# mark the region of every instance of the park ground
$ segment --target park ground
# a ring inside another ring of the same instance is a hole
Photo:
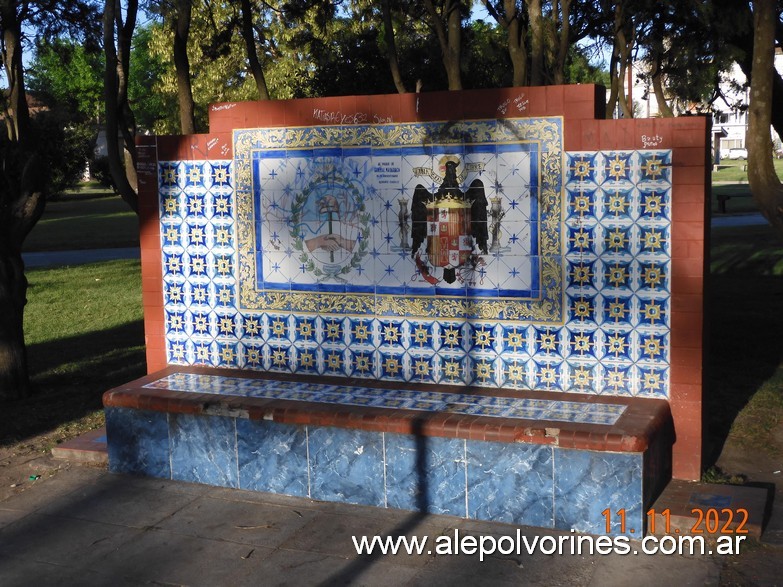
[[[51,447],[102,425],[101,395],[105,390],[145,374],[139,261],[119,260],[98,263],[30,269],[26,331],[32,379],[36,392],[32,397],[6,406],[0,415],[0,501],[35,486],[72,464],[50,458]],[[708,351],[705,400],[706,469],[703,481],[760,486],[774,491],[775,517],[780,516],[783,491],[783,245],[765,224],[750,224],[712,230],[708,309]],[[49,203],[46,214],[27,240],[27,252],[136,246],[138,242],[136,218],[119,198],[92,185]],[[779,520],[761,542],[752,543],[741,556],[724,559],[721,585],[783,585],[783,524]],[[745,181],[743,162],[735,162],[714,174],[713,219],[757,214]],[[718,212],[716,193],[730,194],[725,215]]]

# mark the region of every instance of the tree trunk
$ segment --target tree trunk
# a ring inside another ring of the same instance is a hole
[[[195,121],[195,111],[192,92],[189,61],[187,53],[187,48],[191,18],[192,6],[191,0],[178,0],[176,4],[177,10],[173,50],[173,55],[176,72],[181,131],[183,135],[196,134]]]
[[[0,24],[2,28],[2,58],[8,85],[5,116],[9,139],[4,142],[0,170],[0,401],[20,398],[29,394],[30,387],[23,328],[24,307],[26,303],[27,284],[21,252],[22,243],[42,214],[45,204],[44,189],[47,171],[30,151],[40,147],[29,138],[30,123],[24,83],[24,69],[22,65],[21,23],[18,16],[16,2],[4,1],[0,3]]]
[[[749,121],[746,142],[748,153],[748,179],[754,200],[779,237],[783,239],[783,187],[774,169],[770,128],[772,116],[775,29],[777,21],[776,4],[775,0],[755,0],[753,4],[754,14],[754,40],[752,74],[750,90]]]
[[[515,86],[525,86],[528,82],[527,77],[528,73],[527,69],[528,55],[526,41],[527,33],[527,29],[524,25],[521,14],[517,9],[516,0],[504,0],[504,9],[506,18],[507,26],[508,49],[513,69],[513,75],[512,84]]]
[[[544,63],[545,41],[545,34],[541,0],[528,0],[527,4],[529,19],[529,27],[531,34],[531,59],[530,82],[531,86],[538,86],[543,85],[544,79]]]
[[[445,0],[443,11],[445,22],[437,13],[432,0],[425,0],[425,6],[431,18],[442,52],[442,58],[448,81],[449,90],[461,90],[462,86],[460,69],[461,37],[461,25],[460,0]]]
[[[2,57],[8,86],[5,119],[9,141],[15,142],[26,138],[29,122],[29,114],[23,77],[24,73],[22,58],[21,29],[21,24],[17,15],[17,2],[3,1],[0,5],[0,21],[3,27],[2,34]]]
[[[565,83],[565,65],[570,43],[570,14],[571,0],[561,0],[561,26],[559,36],[559,42],[554,69],[554,84],[561,85]]]
[[[663,88],[661,70],[659,64],[656,64],[656,70],[652,77],[652,84],[654,93],[658,105],[660,116],[669,118],[674,117],[674,114],[666,99]]]
[[[619,93],[619,76],[616,72],[619,65],[619,61],[615,51],[613,51],[610,60],[609,74],[610,78],[610,92],[606,107],[606,118],[610,119],[614,117],[616,107]]]
[[[249,65],[250,69],[255,81],[260,100],[270,100],[263,70],[259,61],[257,53],[252,21],[253,15],[250,0],[241,0],[242,30],[242,35],[245,43]]]
[[[607,117],[613,117],[615,106],[619,103],[623,116],[627,118],[633,118],[632,106],[627,101],[624,87],[628,68],[632,66],[631,62],[632,50],[635,40],[634,36],[633,23],[627,21],[627,16],[625,12],[622,0],[616,0],[615,7],[613,50],[610,65],[610,72],[611,84],[610,97],[607,103]]]
[[[24,272],[24,267],[20,250],[12,251],[7,242],[0,246],[0,306],[3,310],[0,314],[0,402],[29,396],[30,388],[26,350],[24,340],[23,323],[24,309],[26,302],[27,281]]]
[[[516,0],[503,0],[503,13],[499,12],[490,0],[484,0],[484,6],[487,11],[506,32],[507,36],[507,47],[513,70],[512,81],[512,86],[527,86],[527,66],[528,54],[526,42],[527,32],[521,13],[517,8]]]
[[[753,49],[753,36],[749,34],[743,34],[746,27],[738,26],[736,36],[730,39],[731,42],[741,48],[744,53],[744,59],[739,60],[739,64],[747,79],[752,83]],[[773,70],[773,94],[772,99],[773,103],[771,123],[773,127],[781,138],[783,135],[783,80],[776,70]],[[753,16],[749,6],[742,4],[742,10],[747,12],[747,18],[752,21]]]
[[[127,100],[127,74],[129,67],[130,44],[138,7],[136,0],[129,0],[127,8],[127,17],[123,23],[120,4],[117,0],[105,0],[103,23],[103,33],[105,60],[104,83],[105,122],[109,169],[114,183],[122,198],[134,211],[138,213],[138,196],[136,186],[135,159],[135,126]],[[123,155],[125,149],[130,155],[132,164],[127,164]],[[121,132],[125,148],[121,148],[118,136]],[[119,47],[115,47],[115,35]]]
[[[618,82],[618,100],[624,118],[633,118],[633,112],[629,103],[629,101],[625,91],[625,85],[624,81],[627,77],[628,68],[631,67],[631,63],[622,63],[620,69],[620,73]]]
[[[388,62],[394,83],[399,94],[407,93],[400,71],[390,6],[389,0],[382,0],[382,11],[384,30],[384,40]]]
[[[462,90],[460,52],[461,54],[461,23],[460,0],[449,0],[447,7],[448,43],[448,61],[446,64],[447,74],[449,82],[449,90]]]

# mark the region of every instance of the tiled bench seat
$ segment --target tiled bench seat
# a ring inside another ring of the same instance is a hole
[[[105,393],[110,470],[318,499],[430,512],[594,533],[606,532],[604,510],[626,510],[626,533],[641,535],[646,510],[670,477],[672,426],[668,403],[663,400],[456,387],[382,383],[356,379],[317,378],[205,368],[173,366]]]

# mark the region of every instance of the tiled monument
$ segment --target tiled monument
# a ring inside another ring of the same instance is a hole
[[[212,105],[209,135],[143,138],[139,145],[143,281],[149,376],[105,394],[111,470],[313,498],[599,533],[607,530],[607,510],[626,514],[623,528],[613,519],[609,531],[641,535],[651,501],[671,477],[697,479],[701,464],[702,316],[704,284],[708,125],[707,119],[601,120],[603,88],[570,86]]]

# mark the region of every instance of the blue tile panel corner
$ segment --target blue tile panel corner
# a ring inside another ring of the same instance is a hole
[[[107,408],[105,412],[109,470],[114,473],[122,473],[161,478],[171,478],[168,414],[159,412],[137,410],[124,408]]]
[[[640,537],[644,534],[643,474],[643,455],[635,453],[617,453],[586,451],[567,449],[554,449],[554,478],[555,527],[561,529],[573,529],[580,532],[599,534],[619,534],[623,523],[626,535]],[[607,532],[607,519],[609,519],[609,532]]]

